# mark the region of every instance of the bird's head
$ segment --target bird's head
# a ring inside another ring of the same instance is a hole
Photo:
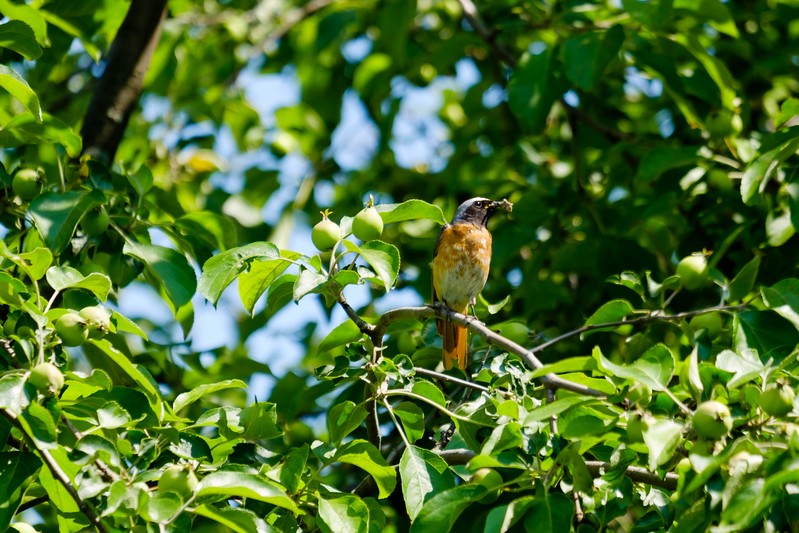
[[[463,202],[458,208],[452,220],[452,224],[465,222],[481,226],[485,226],[491,216],[495,213],[497,209],[502,209],[509,212],[512,211],[512,203],[505,199],[501,201],[493,201],[486,198],[476,197]]]

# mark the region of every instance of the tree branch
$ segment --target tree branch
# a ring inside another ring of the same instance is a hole
[[[129,10],[111,46],[105,62],[105,70],[97,85],[85,116],[81,134],[83,138],[83,152],[97,157],[109,163],[113,161],[117,149],[121,141],[131,115],[139,100],[145,75],[155,48],[160,36],[161,24],[167,13],[167,0],[132,0]]]
[[[471,332],[484,338],[488,344],[496,346],[518,356],[533,370],[538,370],[544,367],[543,363],[536,357],[534,350],[529,350],[491,330],[480,321],[472,317],[450,311],[442,307],[424,306],[426,307],[407,307],[394,309],[382,315],[375,325],[373,337],[381,339],[389,325],[393,322],[401,319],[412,318],[423,320],[434,317],[448,320],[465,327]],[[542,383],[548,387],[568,390],[580,394],[598,397],[603,397],[607,395],[598,390],[565,380],[554,374],[548,373],[540,378]]]
[[[89,520],[100,533],[109,533],[105,526],[101,521],[99,516],[89,504],[81,498],[68,476],[61,468],[49,450],[39,448],[34,440],[24,429],[20,423],[16,415],[6,409],[2,409],[2,414],[21,434],[27,445],[39,455],[44,463],[50,471],[55,479],[59,481],[75,502],[80,510]]]

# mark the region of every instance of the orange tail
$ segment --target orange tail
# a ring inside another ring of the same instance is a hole
[[[445,369],[449,369],[453,367],[453,362],[458,368],[465,369],[467,361],[467,331],[465,327],[453,323],[445,320],[437,320],[437,328],[439,333],[443,339],[443,360]]]

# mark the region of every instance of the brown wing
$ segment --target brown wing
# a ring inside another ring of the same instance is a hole
[[[442,228],[438,235],[434,248],[433,255],[433,260],[437,255],[438,251],[440,242],[445,230],[451,225],[447,222]],[[431,278],[432,298],[433,304],[439,300],[436,294],[435,287],[432,275]],[[432,262],[431,267],[432,269]]]

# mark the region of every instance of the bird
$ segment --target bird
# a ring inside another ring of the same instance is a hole
[[[508,200],[494,201],[479,196],[465,201],[457,209],[452,221],[442,227],[436,242],[431,263],[433,283],[433,305],[442,305],[454,312],[466,314],[469,305],[474,305],[477,297],[484,287],[489,273],[492,251],[492,237],[487,227],[487,222],[497,209],[512,210],[512,205]],[[467,332],[465,327],[444,319],[437,319],[437,329],[443,340],[443,361],[445,369],[451,369],[454,363],[458,368],[465,369],[467,361]]]

